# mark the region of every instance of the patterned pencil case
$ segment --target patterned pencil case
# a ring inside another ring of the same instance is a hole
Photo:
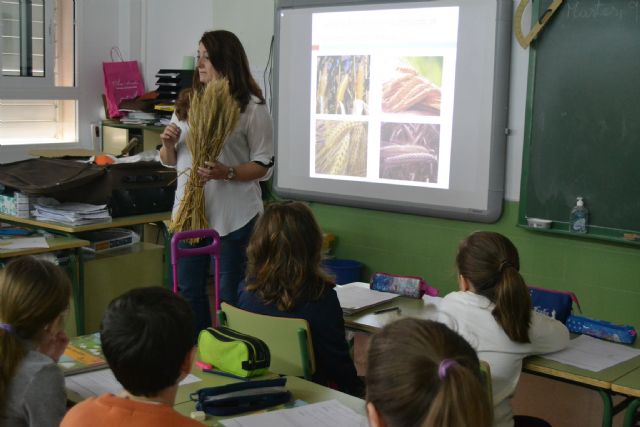
[[[415,276],[407,276],[395,275],[387,273],[377,272],[372,275],[370,283],[370,289],[384,292],[388,292],[414,298],[420,298],[425,294],[432,296],[438,296],[438,290],[428,285],[423,278]]]
[[[566,321],[566,325],[570,332],[584,334],[611,341],[619,343],[629,344],[633,344],[636,338],[637,333],[634,327],[629,325],[618,325],[607,321],[594,319],[582,316],[570,315]]]

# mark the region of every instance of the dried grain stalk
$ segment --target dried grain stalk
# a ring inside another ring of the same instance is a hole
[[[197,173],[198,167],[204,167],[206,161],[212,162],[217,160],[228,137],[235,127],[240,115],[240,109],[237,102],[230,93],[229,85],[227,79],[216,79],[208,84],[203,92],[193,92],[190,98],[190,104],[188,121],[189,125],[189,132],[186,139],[186,143],[192,155],[192,164],[188,179],[180,205],[175,217],[170,226],[170,231],[175,232],[202,229],[210,227],[205,214],[204,184]]]

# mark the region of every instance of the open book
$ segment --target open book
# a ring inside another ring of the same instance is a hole
[[[85,335],[72,338],[64,353],[59,360],[58,364],[63,371],[65,376],[105,368],[107,364],[102,352],[99,332],[93,334]]]
[[[400,296],[392,293],[376,291],[369,289],[369,284],[362,282],[356,282],[335,287],[342,310],[344,314],[349,315],[384,303]]]

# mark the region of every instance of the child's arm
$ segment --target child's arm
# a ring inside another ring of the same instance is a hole
[[[552,318],[534,311],[532,312],[531,325],[529,331],[529,335],[534,354],[541,353],[547,353],[561,350],[567,346],[569,342],[569,332],[565,325],[558,321]]]
[[[33,426],[58,426],[65,414],[66,408],[66,397],[64,385],[64,378],[60,369],[57,365],[53,363],[44,367],[38,371],[28,387],[24,397],[24,405],[28,418],[28,425]]]

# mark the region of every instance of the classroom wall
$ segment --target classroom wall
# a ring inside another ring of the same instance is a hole
[[[482,229],[500,232],[512,239],[520,251],[523,275],[529,283],[551,288],[573,290],[578,296],[586,315],[618,322],[626,322],[640,328],[640,254],[638,248],[569,237],[545,235],[516,227],[521,173],[528,61],[529,51],[521,48],[513,38],[511,56],[509,123],[510,133],[507,146],[505,209],[501,219],[495,224],[490,225],[313,203],[312,207],[323,229],[334,233],[338,238],[334,256],[359,260],[365,264],[364,281],[374,271],[423,276],[443,293],[456,289],[456,278],[453,264],[458,242],[471,232]],[[268,43],[272,34],[273,10],[273,0],[241,0],[231,4],[223,0],[214,0],[214,23],[237,33],[247,48],[252,65],[267,57]],[[530,13],[529,7],[523,17],[523,31],[527,32]],[[259,13],[246,14],[247,10],[259,10]]]

